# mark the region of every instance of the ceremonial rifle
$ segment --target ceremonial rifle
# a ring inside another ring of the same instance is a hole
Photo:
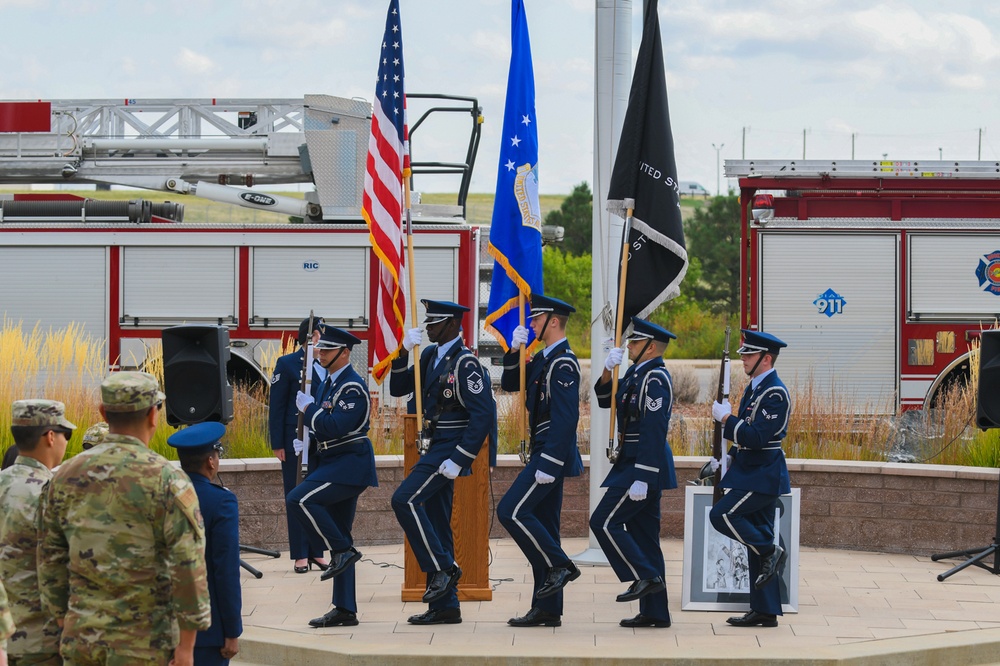
[[[719,501],[722,497],[721,479],[724,473],[724,457],[726,453],[723,449],[723,426],[721,422],[714,422],[712,456],[721,463],[715,472],[713,487],[713,504]],[[725,333],[725,341],[718,382],[717,401],[721,403],[728,399],[730,387],[730,363],[729,352],[731,328],[727,325]]]
[[[313,349],[314,310],[310,310],[307,334],[307,346],[304,354],[302,374],[300,384],[300,391],[308,395],[311,391],[311,384]],[[303,442],[303,452],[297,455],[296,476],[296,485],[302,482],[302,474],[303,458],[309,446],[308,437],[308,432],[305,427],[305,413],[299,410],[297,424],[297,438]]]

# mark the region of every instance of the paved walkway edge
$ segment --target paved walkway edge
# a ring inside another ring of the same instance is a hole
[[[632,654],[622,647],[583,647],[568,651],[565,646],[543,647],[491,647],[478,650],[472,646],[449,646],[351,645],[349,649],[337,648],[335,636],[305,636],[300,633],[250,626],[240,639],[240,652],[236,663],[251,663],[272,666],[329,666],[338,664],[357,666],[467,666],[473,657],[482,666],[574,663],[589,666],[602,666],[606,664],[693,666],[728,664],[744,666],[940,666],[981,666],[1000,663],[1000,629],[986,629],[818,647],[806,654],[801,650],[773,650],[757,659],[744,651],[729,649],[714,649],[710,642],[696,649],[680,649],[675,647],[655,655],[649,654],[649,644],[645,642]]]

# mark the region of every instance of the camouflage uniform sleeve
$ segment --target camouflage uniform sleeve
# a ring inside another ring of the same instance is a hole
[[[6,641],[14,632],[15,629],[13,620],[9,609],[7,595],[2,583],[0,583],[0,647],[5,647]]]
[[[168,504],[164,515],[163,536],[166,547],[173,590],[173,607],[180,630],[207,630],[211,623],[211,609],[205,559],[205,538],[204,525],[196,492],[186,475],[170,467],[166,474]]]
[[[38,582],[42,606],[51,617],[58,619],[64,618],[68,607],[69,585],[69,554],[68,545],[58,515],[58,504],[55,500],[58,489],[51,481],[41,495],[38,517],[39,525],[39,537],[37,559]]]

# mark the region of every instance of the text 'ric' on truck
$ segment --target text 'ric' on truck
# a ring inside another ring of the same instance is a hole
[[[372,362],[369,344],[379,267],[361,213],[371,114],[370,102],[309,94],[302,99],[84,100],[0,103],[0,184],[20,186],[61,183],[129,186],[172,193],[174,203],[186,194],[284,214],[264,224],[215,224],[183,218],[184,205],[143,201],[98,201],[36,190],[0,195],[0,315],[23,328],[59,329],[74,321],[87,334],[106,342],[109,367],[139,367],[164,328],[181,324],[221,325],[229,329],[232,354],[228,369],[230,381],[263,381],[262,362],[274,358],[310,310],[363,339],[351,359],[365,375]],[[482,117],[477,100],[464,97],[408,94],[414,184],[419,187],[426,174],[450,177],[459,196],[453,204],[413,204],[417,298],[453,300],[471,308],[475,318],[464,334],[471,347],[478,337],[480,229],[466,223],[465,202],[478,149]],[[458,146],[461,158],[449,161],[420,160],[421,134],[441,131],[467,122],[467,139],[426,142],[430,145]],[[301,199],[252,188],[284,183],[305,183],[315,186]]]
[[[738,179],[742,212],[741,257],[741,324],[773,333],[789,344],[780,354],[781,376],[794,389],[811,381],[815,395],[835,397],[839,405],[861,414],[934,407],[947,387],[970,380],[970,344],[1000,316],[1000,162],[739,160],[725,162],[725,176]]]

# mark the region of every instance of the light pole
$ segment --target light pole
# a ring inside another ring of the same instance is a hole
[[[717,156],[717,196],[721,196],[720,181],[721,172],[720,169],[720,150],[724,147],[724,143],[721,143],[718,147],[712,142],[712,147],[716,150]]]

